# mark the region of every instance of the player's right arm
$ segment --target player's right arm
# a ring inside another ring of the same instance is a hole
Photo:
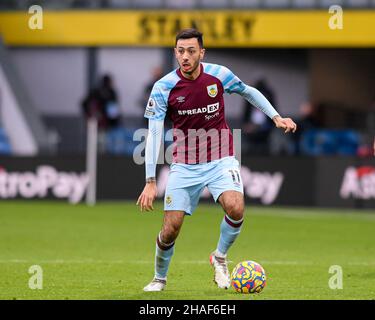
[[[153,210],[153,202],[157,196],[156,173],[156,167],[161,143],[163,136],[163,129],[165,116],[167,107],[166,96],[161,87],[156,83],[153,88],[145,111],[145,117],[149,119],[148,125],[149,129],[146,142],[145,157],[146,182],[143,190],[138,199],[137,203],[140,207],[141,211],[148,211]]]

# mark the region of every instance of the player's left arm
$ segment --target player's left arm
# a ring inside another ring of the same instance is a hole
[[[255,88],[247,85],[243,84],[244,89],[238,93],[241,95],[248,101],[253,105],[263,112],[272,119],[276,127],[283,129],[285,133],[292,132],[294,133],[297,129],[296,123],[290,118],[282,118],[279,114],[271,104],[261,92]]]
[[[267,99],[260,91],[255,88],[245,84],[235,75],[228,69],[223,67],[225,71],[225,78],[223,82],[224,89],[228,94],[236,93],[244,97],[247,101],[260,110],[273,120],[277,128],[285,129],[285,133],[292,132],[294,133],[297,129],[296,123],[290,118],[282,118],[279,114]]]

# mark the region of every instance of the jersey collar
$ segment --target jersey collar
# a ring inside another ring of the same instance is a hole
[[[199,75],[196,79],[192,80],[185,77],[183,75],[180,70],[180,68],[178,68],[176,72],[177,72],[177,74],[180,78],[180,79],[184,81],[191,82],[195,81],[199,79],[203,73],[203,65],[204,64],[200,63],[200,73]]]

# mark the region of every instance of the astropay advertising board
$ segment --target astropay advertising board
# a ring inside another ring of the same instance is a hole
[[[277,205],[364,208],[375,208],[375,159],[364,159],[337,157],[333,158],[259,157],[243,156],[241,160],[241,178],[247,205]],[[0,157],[0,200],[19,199],[60,199],[74,204],[84,201],[86,195],[89,179],[85,169],[85,157]],[[135,200],[143,189],[145,178],[144,166],[135,164],[131,157],[122,157],[100,156],[98,160],[97,177],[97,200]],[[159,199],[163,198],[169,173],[169,165],[158,165],[157,177]],[[211,195],[206,189],[202,194],[201,200],[213,203]]]
[[[345,171],[342,182],[340,190],[340,196],[344,199],[352,198],[357,199],[366,200],[375,199],[375,166],[362,166],[358,167],[348,166]]]
[[[66,198],[71,203],[77,203],[81,201],[86,191],[89,179],[87,173],[61,172],[57,171],[53,166],[47,165],[41,165],[36,168],[35,172],[30,171],[24,172],[8,172],[4,169],[0,167],[0,198],[6,199],[19,197],[24,198],[46,198],[49,192],[56,198]]]
[[[315,189],[316,199],[316,205],[320,206],[358,208],[375,209],[375,159],[345,158],[325,158],[317,159],[316,164],[316,185]]]
[[[9,158],[1,159],[0,164],[0,199],[49,199],[53,198],[58,199],[64,199],[73,204],[82,201],[86,192],[89,180],[87,173],[81,169],[79,163],[82,161],[78,159],[67,159],[49,158],[45,159],[24,157],[22,158]]]
[[[0,157],[0,201],[16,199],[43,200],[43,199],[54,200],[52,199],[67,201],[74,204],[84,201],[86,196],[87,189],[89,182],[89,178],[85,168],[86,160],[84,156],[70,156],[50,157],[47,156],[43,157]],[[132,158],[124,157],[99,157],[97,165],[97,196],[98,200],[121,200],[134,199],[144,186],[144,170],[142,166],[135,165]]]

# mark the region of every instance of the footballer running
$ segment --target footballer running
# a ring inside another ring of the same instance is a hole
[[[220,228],[220,235],[216,249],[211,253],[209,260],[214,270],[214,280],[219,288],[227,289],[230,285],[230,277],[227,264],[227,253],[240,233],[244,218],[244,198],[239,163],[234,156],[233,137],[225,118],[224,109],[224,93],[237,93],[243,97],[273,120],[277,128],[281,128],[287,133],[296,131],[297,127],[291,118],[282,118],[261,92],[243,82],[226,67],[219,65],[202,62],[205,54],[202,33],[194,29],[184,29],[177,34],[174,51],[179,67],[166,75],[154,84],[145,112],[149,125],[145,154],[146,184],[137,202],[142,212],[153,210],[153,202],[157,196],[156,173],[156,165],[163,134],[164,120],[167,114],[173,123],[174,141],[173,157],[164,198],[164,218],[162,227],[156,239],[155,266],[154,279],[142,290],[147,291],[161,291],[166,287],[168,270],[174,251],[175,243],[186,215],[192,215],[198,203],[203,190],[206,186],[216,202],[221,205],[225,213]]]

